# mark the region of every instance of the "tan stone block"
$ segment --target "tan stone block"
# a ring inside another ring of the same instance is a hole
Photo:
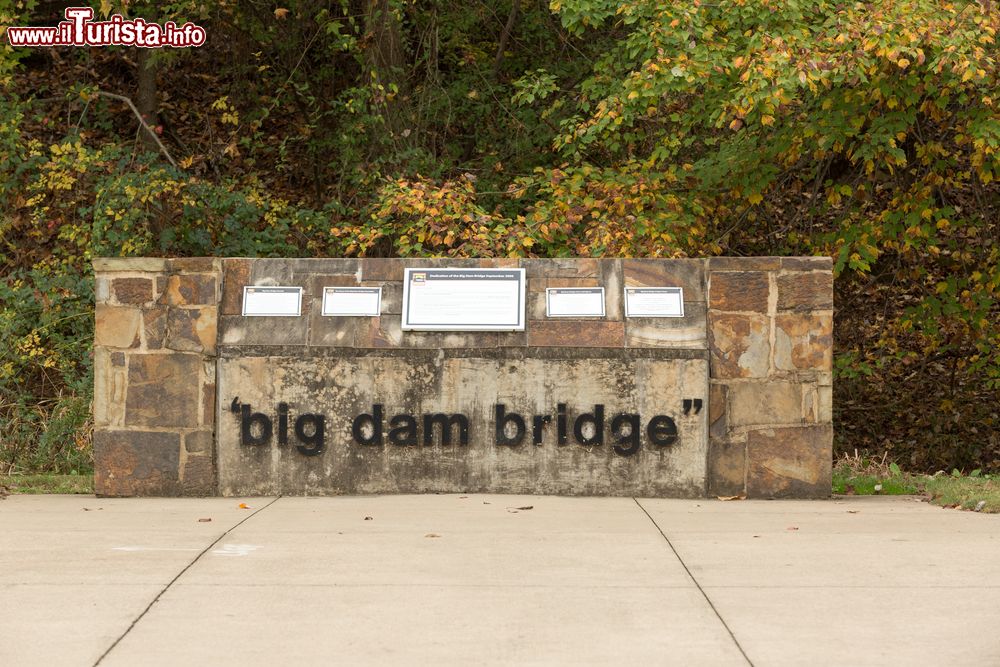
[[[573,258],[541,259],[529,258],[520,260],[521,267],[525,269],[529,289],[537,289],[538,285],[544,286],[548,278],[600,278],[600,260],[592,258]]]
[[[776,369],[784,371],[807,370],[830,371],[832,367],[832,335],[833,319],[830,313],[813,314],[807,313],[778,314],[776,318],[774,361]]]
[[[399,316],[368,318],[368,326],[360,330],[356,342],[356,347],[363,348],[491,348],[497,347],[497,334],[493,332],[477,332],[473,333],[455,332],[430,332],[402,331]]]
[[[729,385],[729,428],[766,425],[798,424],[802,422],[802,386],[796,382],[771,381],[735,382]]]
[[[216,271],[221,260],[211,257],[186,257],[182,258],[173,258],[168,260],[168,270],[172,272],[187,273],[210,273]]]
[[[194,427],[198,425],[199,398],[199,385],[201,381],[201,356],[193,354],[133,354],[129,361],[128,384],[126,402],[125,423],[130,426],[149,427]]]
[[[519,268],[520,264],[520,259],[515,257],[499,257],[497,258],[484,258],[479,261],[479,266],[485,268]]]
[[[250,269],[251,259],[225,259],[223,263],[223,290],[220,308],[220,313],[224,315],[240,315],[242,311],[243,288],[250,283]]]
[[[611,322],[598,320],[544,320],[540,321],[529,321],[527,326],[528,346],[600,347],[622,348],[625,344],[625,332],[624,321]]]
[[[131,258],[94,258],[92,263],[95,273],[108,272],[149,272],[153,273],[166,271],[168,261],[164,258],[144,257],[133,257]]]
[[[185,496],[205,496],[214,495],[216,488],[216,473],[213,458],[208,455],[191,455],[186,458],[183,469],[182,478],[182,485]]]
[[[833,390],[831,386],[820,386],[817,388],[818,400],[818,408],[817,423],[826,424],[832,423],[833,417]]]
[[[99,276],[95,278],[95,302],[100,304],[107,303],[110,299],[110,280],[106,277]]]
[[[706,310],[704,302],[689,302],[684,305],[686,315],[682,318],[629,318],[625,321],[626,331],[626,345],[631,348],[650,347],[706,349],[708,345],[706,327]]]
[[[781,258],[781,268],[790,271],[832,271],[833,267],[833,261],[831,257],[821,256],[816,256],[812,257],[785,257]]]
[[[713,272],[709,274],[709,306],[713,309],[725,311],[748,311],[766,313],[768,309],[769,281],[767,272],[758,272],[743,271],[739,272]]]
[[[783,258],[779,257],[768,256],[758,257],[754,256],[748,257],[740,257],[726,256],[724,257],[712,257],[708,259],[708,270],[712,272],[717,271],[775,271],[781,268]]]
[[[118,348],[134,348],[140,345],[139,328],[141,321],[141,312],[138,308],[113,306],[98,304],[95,309],[95,345]]]
[[[708,491],[710,495],[719,496],[738,496],[746,493],[745,479],[746,473],[746,452],[747,446],[745,442],[734,442],[711,437],[709,445],[708,470]]]
[[[373,258],[362,260],[362,281],[397,281],[402,283],[404,276],[404,270],[408,265],[405,260],[398,258]]]
[[[236,346],[263,345],[305,345],[307,341],[309,314],[311,303],[310,299],[303,299],[303,317],[258,317],[224,316],[219,323],[221,344]]]
[[[728,387],[723,384],[714,383],[710,385],[709,400],[709,434],[711,438],[723,439],[728,436],[727,403]]]
[[[179,495],[182,490],[179,482],[180,436],[175,433],[132,431],[115,431],[99,429],[94,432],[95,493],[100,496],[128,496]]]
[[[755,314],[733,314],[709,313],[708,341],[711,354],[712,378],[763,378],[768,376],[770,362],[769,322],[767,316]]]
[[[168,314],[167,338],[166,343],[167,347],[174,350],[200,352],[214,355],[217,335],[217,321],[216,310],[213,306],[203,308],[170,308]]]
[[[623,277],[625,286],[671,287],[682,287],[685,302],[705,301],[705,261],[700,259],[621,259]]]
[[[168,276],[166,286],[160,298],[160,303],[173,306],[184,305],[216,305],[217,300],[216,293],[216,276],[209,274],[175,274]]]
[[[799,273],[780,274],[777,279],[778,283],[778,310],[827,310],[833,308],[833,277],[831,272]]]
[[[748,495],[753,498],[806,497],[822,498],[829,497],[831,493],[832,431],[831,425],[818,425],[787,428],[775,428],[752,431],[748,434],[747,451],[748,464],[747,487]]]
[[[546,279],[544,282],[538,281],[542,286],[540,290],[547,288],[584,287],[601,287],[599,278],[564,278],[556,277]]]

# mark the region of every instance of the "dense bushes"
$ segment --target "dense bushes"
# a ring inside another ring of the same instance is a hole
[[[192,52],[159,54],[153,63],[160,96],[152,122],[179,165],[176,169],[137,140],[135,117],[97,90],[132,94],[141,75],[129,50],[117,48],[0,54],[0,145],[0,336],[11,343],[0,352],[0,418],[5,436],[1,460],[25,468],[76,468],[86,452],[90,318],[89,259],[98,255],[593,255],[828,254],[837,265],[835,417],[839,448],[885,451],[911,469],[1000,468],[1000,185],[1000,123],[996,35],[1000,19],[987,3],[902,0],[868,3],[742,1],[670,3],[648,1],[554,0],[551,4],[370,1],[315,3],[294,1],[283,6],[128,3],[146,16],[198,19],[210,29],[208,45]],[[18,8],[0,0],[0,16]]]

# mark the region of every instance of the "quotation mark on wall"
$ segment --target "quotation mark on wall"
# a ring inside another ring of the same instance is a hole
[[[683,399],[683,411],[684,415],[689,415],[693,406],[694,409],[694,413],[699,414],[703,406],[703,399]]]

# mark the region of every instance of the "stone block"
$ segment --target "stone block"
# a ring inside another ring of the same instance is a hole
[[[145,346],[147,350],[156,350],[162,348],[166,340],[168,317],[168,307],[164,306],[160,306],[144,309],[142,316],[145,340]]]
[[[777,279],[778,283],[778,310],[828,310],[833,308],[833,277],[831,272],[798,273],[780,274]]]
[[[823,424],[832,423],[833,415],[833,395],[832,386],[817,386],[818,406],[817,422]]]
[[[95,273],[109,272],[149,272],[153,273],[166,271],[167,267],[167,260],[164,258],[144,257],[132,257],[128,258],[94,258],[92,263]]]
[[[605,259],[600,261],[601,283],[605,288],[605,297],[606,317],[607,321],[619,321],[624,320],[624,301],[623,296],[624,286],[621,260]]]
[[[401,258],[371,258],[364,261],[361,268],[362,276],[362,281],[396,281],[402,283],[404,276],[404,268],[411,265]]]
[[[528,346],[593,347],[623,348],[625,344],[625,331],[624,322],[597,320],[543,320],[527,322]]]
[[[776,271],[781,268],[783,258],[779,257],[738,257],[728,256],[726,257],[712,257],[708,259],[708,269],[710,272],[719,271]]]
[[[186,458],[183,468],[182,483],[184,494],[190,496],[204,496],[213,495],[216,490],[216,473],[213,458],[208,455],[191,455]]]
[[[180,447],[180,436],[174,433],[135,431],[114,431],[99,429],[94,432],[95,491],[98,496],[114,496],[179,495],[182,491],[179,479]]]
[[[114,299],[120,304],[135,305],[147,303],[153,300],[153,281],[149,278],[143,278],[129,277],[127,278],[115,278],[111,283],[111,288],[114,295]]]
[[[222,316],[219,323],[221,344],[234,346],[245,345],[306,345],[307,339],[309,315],[306,311],[311,301],[303,297],[303,317],[260,317]]]
[[[220,260],[212,257],[184,257],[182,258],[173,258],[168,260],[168,271],[182,273],[211,273],[217,271]]]
[[[203,383],[202,390],[202,417],[200,421],[202,425],[213,425],[215,420],[216,398],[216,386],[214,382]]]
[[[709,392],[709,434],[711,438],[724,438],[728,436],[727,402],[728,388],[725,384],[711,384]]]
[[[793,424],[802,424],[802,386],[796,382],[771,381],[735,382],[729,385],[729,429],[749,426]]]
[[[213,432],[208,430],[189,432],[184,435],[184,449],[189,454],[204,454],[211,455],[213,450],[214,436]]]
[[[126,365],[126,360],[125,353],[121,352],[114,352],[110,355],[111,357],[112,366],[122,368]]]
[[[526,293],[526,316],[529,321],[534,320],[544,320],[547,316],[547,309],[546,296],[543,291],[530,291]]]
[[[708,346],[706,334],[706,305],[702,302],[686,302],[684,306],[685,314],[684,318],[629,318],[625,321],[626,333],[626,345],[631,348],[638,347],[690,348],[704,349]]]
[[[832,431],[831,425],[818,425],[787,428],[774,428],[752,431],[748,434],[747,451],[748,464],[747,485],[748,496],[752,498],[822,498],[829,497],[831,493]]]
[[[738,496],[746,493],[746,459],[747,443],[740,441],[730,441],[712,437],[709,443],[708,470],[708,491],[710,495],[721,496]]]
[[[596,278],[569,278],[556,277],[549,278],[544,281],[538,280],[533,287],[539,291],[543,291],[548,288],[585,287],[602,287],[600,279]]]
[[[311,316],[312,320],[309,329],[308,344],[312,346],[335,347],[355,347],[360,339],[364,339],[369,332],[371,323],[372,317],[338,317],[322,316],[319,312],[318,304]]]
[[[776,318],[774,361],[776,369],[784,371],[807,370],[828,371],[832,370],[832,337],[833,319],[831,313],[812,314],[807,313],[778,314]]]
[[[497,334],[493,332],[432,332],[402,331],[400,317],[394,315],[389,317],[367,318],[367,326],[360,330],[355,345],[360,348],[468,348],[472,349],[497,347]]]
[[[622,269],[625,286],[670,287],[682,287],[685,301],[705,301],[705,261],[701,259],[673,259],[669,260],[647,259],[622,259]]]
[[[95,309],[95,345],[116,348],[137,348],[140,343],[139,329],[141,321],[141,312],[138,308],[113,306],[98,304]]]
[[[709,305],[711,309],[726,311],[747,311],[763,313],[768,312],[769,284],[769,278],[767,272],[743,271],[736,272],[713,272],[709,274],[709,288],[710,292]]]
[[[109,302],[111,293],[110,286],[110,279],[106,277],[98,276],[95,279],[95,302],[101,304]]]
[[[191,305],[216,305],[217,300],[216,291],[216,276],[209,274],[175,274],[168,276],[165,288],[159,300],[161,304],[174,306]]]
[[[788,271],[832,271],[833,267],[833,261],[831,257],[821,256],[816,256],[812,257],[785,257],[781,258],[781,268]]]
[[[527,331],[519,331],[517,332],[496,332],[497,347],[503,347],[507,348],[514,347],[523,347],[527,346]]]
[[[250,283],[250,273],[251,259],[225,259],[223,263],[223,288],[219,314],[226,315],[240,315],[242,312],[243,288]]]
[[[712,377],[721,379],[742,378],[763,378],[768,376],[770,364],[769,322],[766,315],[710,313],[709,318],[709,327],[708,336],[711,359]]]
[[[199,389],[202,378],[201,356],[193,354],[174,353],[170,354],[133,354],[129,361],[125,422],[128,426],[149,427],[194,427],[198,425]]]
[[[167,337],[166,344],[168,348],[174,350],[214,354],[216,345],[217,327],[216,307],[205,307],[203,308],[170,308],[168,315]]]
[[[549,278],[599,278],[601,274],[600,267],[601,261],[593,258],[563,259],[530,259],[521,259],[520,266],[525,269],[528,282],[528,289],[543,289]]]

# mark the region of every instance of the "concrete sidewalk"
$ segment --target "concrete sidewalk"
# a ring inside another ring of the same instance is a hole
[[[223,499],[100,499],[77,496],[12,496],[0,502],[0,665],[114,665],[469,664],[884,665],[1000,665],[1000,517],[943,510],[906,498],[855,498],[830,501],[741,501],[431,495],[427,496]]]

